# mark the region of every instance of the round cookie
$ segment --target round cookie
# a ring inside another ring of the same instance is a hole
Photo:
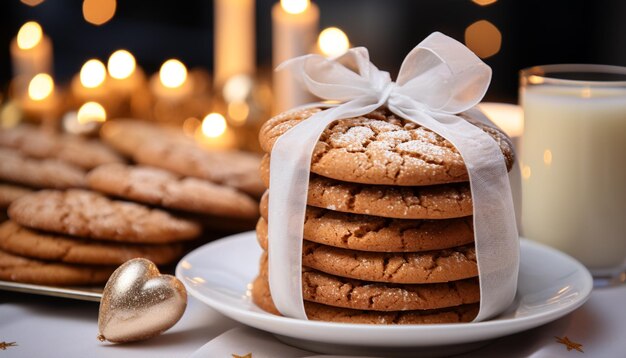
[[[101,266],[76,265],[60,263],[54,263],[26,258],[10,254],[0,250],[0,280],[10,281],[34,284],[71,286],[74,285],[91,285],[102,284],[106,282],[116,267]]]
[[[13,254],[37,259],[79,264],[106,265],[120,265],[131,259],[140,257],[148,259],[158,265],[163,265],[171,263],[180,258],[184,251],[183,245],[179,243],[156,245],[148,245],[105,243],[82,239],[74,238],[34,231],[20,226],[10,221],[0,224],[0,249]]]
[[[470,322],[478,315],[479,304],[472,304],[442,309],[430,310],[392,311],[388,312],[361,310],[335,307],[317,303],[305,301],[304,306],[307,317],[312,320],[344,323],[365,324],[436,324]],[[251,293],[253,302],[263,310],[276,315],[280,315],[274,304],[270,293],[268,281],[259,275],[253,283]]]
[[[68,163],[54,159],[36,159],[26,157],[17,150],[2,148],[0,151],[0,180],[28,186],[36,188],[45,188],[62,189],[80,187],[85,186],[85,172],[80,168]]]
[[[445,219],[469,216],[473,214],[471,191],[468,183],[458,183],[420,187],[416,186],[412,187],[358,184],[343,182],[313,174],[310,178],[307,201],[308,205],[331,210],[350,213],[402,219]],[[270,178],[263,176],[264,180]]]
[[[404,285],[374,283],[334,276],[306,267],[302,267],[302,288],[304,300],[332,306],[354,309],[381,311],[397,311],[435,309],[450,307],[480,302],[480,287],[476,278],[445,283]],[[261,260],[260,275],[267,278],[268,265],[266,253]]]
[[[354,250],[380,252],[416,252],[449,248],[468,244],[474,242],[473,229],[473,217],[466,217],[453,219],[431,220],[414,220],[392,219],[366,215],[350,214],[309,206],[306,210],[303,235],[304,239],[326,245]],[[260,206],[262,216],[257,223],[256,230],[263,236],[267,236],[268,196],[263,195]]]
[[[193,142],[190,138],[186,137],[178,127],[170,127],[160,126],[152,122],[133,119],[117,119],[114,121],[108,121],[104,123],[100,131],[100,138],[106,143],[121,153],[128,157],[132,157],[138,148],[142,147],[145,143],[155,141],[172,143],[172,145],[181,144],[188,144]]]
[[[344,181],[366,184],[399,185],[403,186],[428,185],[469,181],[464,161],[459,153],[450,142],[430,130],[398,117],[385,108],[381,108],[363,116],[335,121],[322,133],[312,155],[311,171],[322,176]],[[270,153],[276,140],[287,131],[320,110],[315,108],[309,108],[280,114],[267,121],[261,129],[259,137],[262,148],[266,153]],[[493,138],[499,145],[509,171],[514,161],[514,151],[510,140],[501,130],[483,124],[470,121]]]
[[[15,185],[3,183],[0,182],[0,209],[6,208],[15,200],[20,197],[24,195],[32,192],[32,190],[27,188]]]
[[[75,135],[63,134],[57,134],[44,131],[36,127],[28,125],[21,125],[13,128],[0,131],[0,146],[12,148],[18,150],[26,156],[37,158],[54,158],[74,165],[86,169],[90,169],[102,164],[118,162],[122,162],[122,158],[115,152],[105,145],[98,141],[94,140],[88,140]]]
[[[256,197],[260,197],[264,190],[263,185],[258,176],[258,169],[260,160],[256,154],[239,151],[207,151],[193,144],[178,144],[156,141],[150,141],[137,148],[133,158],[140,164],[162,168],[184,176],[194,177],[211,181],[220,184],[233,187]]]
[[[179,218],[159,209],[152,209],[135,203],[111,200],[100,194],[84,190],[73,189],[64,191],[45,190],[23,196],[12,203],[8,210],[10,218],[15,222],[26,227],[74,236],[131,243],[168,243],[196,238],[200,234],[201,228],[197,223]]]
[[[256,201],[233,188],[219,185],[200,179],[180,176],[165,170],[150,167],[132,166],[121,164],[107,164],[93,169],[87,176],[87,182],[92,189],[108,194],[139,202],[196,213],[238,218],[254,218],[258,216],[258,206]]]
[[[302,264],[326,273],[344,277],[367,281],[406,284],[434,283],[455,281],[478,276],[478,270],[474,245],[467,245],[449,249],[411,253],[382,253],[351,250],[324,245],[304,240],[303,243]],[[257,236],[260,246],[267,251],[267,236],[263,237],[257,231]]]

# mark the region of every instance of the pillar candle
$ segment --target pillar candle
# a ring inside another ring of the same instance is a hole
[[[215,85],[222,86],[228,78],[239,74],[253,75],[255,71],[255,36],[254,32],[255,22],[255,0],[214,0],[215,25],[214,34],[215,47],[214,51],[215,77]]]

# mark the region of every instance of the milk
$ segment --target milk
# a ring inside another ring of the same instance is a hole
[[[522,231],[524,236],[552,246],[577,258],[596,275],[612,274],[624,269],[626,256],[626,88],[591,88],[569,87],[544,84],[522,88],[520,98],[524,112],[524,134],[521,144],[522,188]]]

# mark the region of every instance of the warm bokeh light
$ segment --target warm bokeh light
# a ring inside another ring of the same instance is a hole
[[[230,78],[225,82],[222,92],[225,102],[245,101],[250,94],[253,88],[253,81],[251,77],[247,75],[237,75]]]
[[[21,2],[29,6],[33,7],[38,5],[42,3],[45,0],[21,0]]]
[[[94,88],[99,86],[105,81],[106,75],[106,69],[103,63],[96,59],[90,59],[83,65],[80,71],[80,81],[83,86],[87,88]]]
[[[41,27],[38,23],[33,21],[29,21],[22,26],[18,32],[17,37],[17,44],[20,49],[27,50],[33,48],[38,44],[39,44],[43,36],[43,32]]]
[[[524,130],[523,111],[520,106],[511,104],[503,103],[483,102],[478,104],[478,108],[492,121],[506,133],[510,137],[518,137],[522,135]]]
[[[531,176],[531,169],[529,166],[525,165],[523,165],[521,170],[521,174],[522,178],[526,180],[530,178]]]
[[[304,12],[310,5],[310,0],[281,0],[280,3],[281,3],[281,7],[288,13],[293,14],[299,14]]]
[[[547,166],[550,166],[552,162],[552,152],[550,149],[546,149],[544,152],[543,157],[544,164]]]
[[[77,113],[77,117],[78,123],[83,124],[91,122],[102,122],[106,121],[106,112],[103,106],[96,102],[87,102],[80,107]]]
[[[83,12],[83,16],[86,21],[92,24],[97,25],[101,25],[107,22],[112,19],[115,13],[117,4],[116,5],[116,0],[84,0],[82,8]]]
[[[336,57],[343,54],[348,50],[349,46],[349,41],[347,35],[340,29],[336,27],[330,27],[325,29],[319,34],[318,41],[318,45],[323,54],[328,57]]]
[[[159,77],[161,82],[165,87],[172,88],[176,88],[182,86],[185,81],[187,77],[187,70],[184,64],[178,60],[174,59],[171,59],[164,62],[160,69],[159,73]]]
[[[108,59],[107,68],[110,76],[116,79],[124,79],[129,77],[134,71],[136,67],[136,62],[134,56],[129,52],[125,50],[118,50],[113,53]]]
[[[54,89],[54,82],[52,78],[49,74],[44,73],[40,73],[33,77],[29,84],[28,89],[28,94],[31,99],[36,101],[40,101],[46,98],[51,95]]]
[[[242,101],[236,101],[228,104],[228,110],[227,108],[229,118],[233,124],[239,126],[244,124],[249,115],[250,110],[249,106],[246,102]]]
[[[487,20],[480,20],[475,22],[466,28],[465,33],[465,44],[478,56],[484,59],[492,56],[498,53],[501,47],[502,36],[497,27]]]
[[[471,0],[478,5],[483,6],[491,5],[492,4],[498,1],[496,0]]]
[[[226,130],[227,126],[224,116],[218,113],[210,113],[203,119],[201,127],[203,135],[207,137],[214,138],[223,135]]]

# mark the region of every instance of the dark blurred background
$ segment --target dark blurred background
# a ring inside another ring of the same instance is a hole
[[[492,85],[486,99],[492,101],[515,102],[517,98],[517,74],[520,69],[534,65],[553,63],[599,63],[626,66],[626,0],[575,0],[543,1],[498,0],[484,7],[479,4],[494,1],[476,0],[313,0],[320,8],[320,29],[335,25],[346,32],[352,44],[368,47],[373,61],[380,68],[396,73],[406,53],[432,31],[440,31],[465,43],[465,30],[476,21],[485,20],[493,24],[503,39],[497,53],[483,60],[494,69]],[[33,8],[17,0],[0,1],[0,82],[4,90],[11,76],[9,44],[23,23],[29,20],[38,21],[54,43],[54,71],[58,82],[68,81],[87,59],[95,57],[105,61],[114,50],[125,48],[130,50],[149,73],[157,70],[164,59],[178,57],[190,67],[199,66],[211,69],[213,65],[213,2],[204,0],[169,1],[163,0],[141,1],[118,1],[115,16],[104,25],[95,26],[83,20],[81,0],[46,0]],[[257,0],[256,8],[257,48],[257,61],[261,70],[269,70],[271,65],[271,6],[278,0]]]

